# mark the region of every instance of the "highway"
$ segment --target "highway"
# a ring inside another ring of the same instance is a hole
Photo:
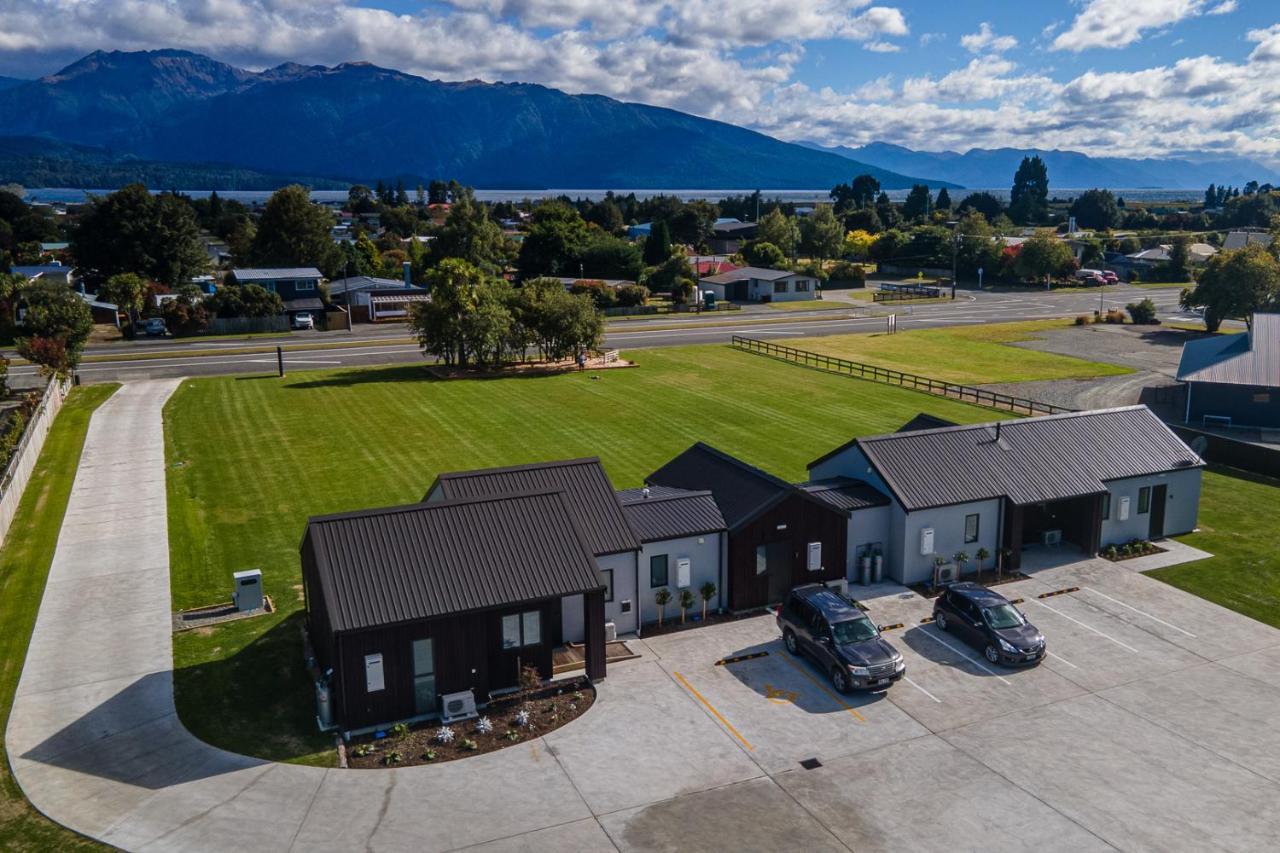
[[[605,347],[625,350],[728,342],[733,335],[782,340],[789,338],[884,331],[888,312],[896,313],[898,331],[1073,316],[1100,308],[1100,294],[1096,291],[1034,292],[999,292],[960,290],[956,301],[885,306],[841,302],[829,294],[825,304],[849,307],[815,311],[781,311],[762,306],[712,318],[705,315],[664,316],[660,318],[610,322],[605,337]],[[286,371],[365,366],[415,362],[424,358],[416,344],[407,341],[406,327],[358,327],[355,332],[304,333],[230,340],[156,339],[100,344],[88,347],[78,373],[84,383],[230,374],[275,373],[276,364],[275,346],[283,346]],[[1108,288],[1101,295],[1101,306],[1112,309],[1149,296],[1156,304],[1163,319],[1178,315],[1178,288],[1153,289],[1122,286]],[[11,380],[32,382],[35,369],[28,365],[15,365],[10,368]]]

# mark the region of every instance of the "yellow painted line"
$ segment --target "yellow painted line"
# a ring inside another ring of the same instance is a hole
[[[803,665],[784,655],[780,657],[831,698],[843,707],[859,721],[866,722],[865,718],[854,708],[805,669]]]
[[[695,698],[699,700],[712,716],[720,722],[747,750],[752,751],[753,747],[719,711],[685,679],[680,672],[676,671],[673,675]]]

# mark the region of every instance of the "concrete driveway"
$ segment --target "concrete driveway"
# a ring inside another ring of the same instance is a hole
[[[79,832],[130,850],[546,850],[807,849],[1264,850],[1280,835],[1280,734],[1272,720],[1280,701],[1280,633],[1114,564],[1093,560],[1048,567],[1004,588],[1043,630],[1055,655],[1035,670],[991,668],[972,650],[925,622],[929,602],[900,589],[866,602],[880,624],[903,624],[887,634],[907,658],[909,679],[880,694],[838,696],[809,662],[785,654],[770,616],[631,642],[641,659],[613,665],[590,714],[528,745],[436,766],[370,771],[321,769],[263,762],[210,747],[187,733],[173,711],[161,408],[175,382],[126,385],[94,415],[6,736],[15,776],[37,809]]]

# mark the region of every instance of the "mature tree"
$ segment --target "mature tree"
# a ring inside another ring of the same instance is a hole
[[[911,230],[906,243],[893,256],[901,262],[917,266],[935,268],[949,268],[952,261],[954,236],[948,228],[941,226],[922,226]]]
[[[897,206],[891,202],[886,192],[882,191],[876,200],[875,209],[877,215],[885,228],[889,229],[898,227],[902,222],[902,217]]]
[[[422,227],[422,223],[418,216],[418,211],[410,205],[407,204],[384,209],[380,216],[380,223],[387,233],[403,239],[418,234]]]
[[[646,283],[650,290],[654,292],[672,292],[676,285],[680,280],[693,278],[693,272],[686,256],[680,254],[671,256],[660,265],[649,273]]]
[[[1184,306],[1190,308],[1203,308],[1206,330],[1216,332],[1225,318],[1235,317],[1249,320],[1254,312],[1280,309],[1280,264],[1272,254],[1259,244],[1254,243],[1237,250],[1220,252],[1212,257],[1199,275],[1196,285],[1183,293],[1182,300]]]
[[[935,208],[940,211],[949,211],[952,207],[952,201],[947,188],[942,186],[935,201]]]
[[[765,268],[780,269],[785,267],[787,259],[781,249],[775,245],[760,238],[748,241],[742,248],[741,253],[743,257],[751,266]]]
[[[1086,229],[1099,230],[1107,230],[1113,228],[1119,222],[1120,216],[1119,208],[1111,191],[1104,189],[1090,189],[1082,193],[1070,206],[1070,215],[1075,218],[1078,226]]]
[[[1014,266],[1015,272],[1025,280],[1046,280],[1069,276],[1075,270],[1075,259],[1070,247],[1048,230],[1041,230],[1021,244]]]
[[[1168,262],[1162,265],[1161,273],[1170,281],[1177,282],[1182,282],[1190,279],[1190,257],[1189,253],[1190,239],[1182,234],[1173,239],[1170,245]]]
[[[822,261],[838,256],[843,248],[845,230],[843,224],[835,215],[830,205],[820,205],[815,208],[814,212],[801,223],[801,248],[814,259]]]
[[[794,256],[800,241],[800,232],[794,218],[787,216],[779,207],[775,207],[762,217],[758,227],[757,238],[762,242],[771,243],[783,252],[788,257]]]
[[[201,304],[212,316],[223,318],[249,317],[254,318],[276,316],[284,311],[283,302],[278,294],[255,284],[245,284],[220,287],[215,293],[204,298]]]
[[[1004,209],[1003,203],[994,194],[987,192],[976,192],[968,195],[962,200],[957,209],[960,214],[970,210],[975,210],[983,215],[988,222],[994,223],[995,219],[1003,213]]]
[[[203,331],[208,326],[210,315],[208,308],[204,302],[204,296],[195,285],[184,285],[177,289],[175,298],[167,301],[162,305],[161,313],[168,331],[175,335],[193,335]]]
[[[109,278],[99,287],[98,296],[100,300],[117,305],[118,309],[128,313],[131,326],[135,324],[137,315],[143,309],[149,286],[145,279],[134,273],[119,273]]]
[[[869,231],[859,229],[846,232],[844,240],[844,254],[849,257],[858,258],[864,258],[868,256],[871,245],[875,238]]]
[[[377,209],[377,201],[372,189],[360,183],[349,187],[346,209],[353,214],[371,213]]]
[[[957,274],[966,277],[976,277],[978,268],[994,274],[1001,260],[1003,244],[998,238],[994,229],[980,212],[971,208],[959,217],[955,227],[956,247],[956,264]]]
[[[24,316],[22,334],[16,342],[19,354],[47,370],[63,375],[77,366],[93,325],[90,309],[81,297],[61,283],[38,279],[23,287],[23,298],[26,308]]]
[[[932,202],[930,191],[927,185],[921,184],[914,184],[902,206],[902,216],[909,221],[921,220],[928,215]]]
[[[81,275],[89,286],[94,288],[113,275],[120,273],[136,273],[173,287],[185,282],[208,268],[208,259],[192,207],[187,200],[170,194],[153,196],[143,184],[133,184],[104,197],[92,197],[82,213],[72,234],[71,251]]]
[[[1024,157],[1015,174],[1010,197],[1010,215],[1017,223],[1030,224],[1042,221],[1047,214],[1049,184],[1046,165],[1038,155],[1033,157]]]
[[[586,221],[597,226],[607,233],[620,236],[625,230],[626,224],[620,208],[615,200],[611,197],[606,197],[590,207],[585,216]]]
[[[651,223],[649,235],[644,239],[643,262],[651,266],[664,263],[672,254],[672,245],[669,227],[665,220],[659,220]]]
[[[638,282],[644,267],[639,246],[622,238],[597,233],[587,244],[581,256],[582,273],[587,277],[609,279],[623,279]]]
[[[898,255],[906,244],[908,239],[902,232],[895,229],[890,229],[879,234],[869,248],[869,253],[872,258],[878,261],[888,261]]]
[[[862,174],[855,177],[851,185],[851,200],[856,207],[868,207],[881,191],[881,184],[874,176],[867,174]]]
[[[343,261],[331,235],[333,218],[325,208],[312,202],[307,188],[300,185],[290,185],[274,192],[267,202],[257,225],[257,231],[250,249],[250,262],[263,267],[317,267],[327,275],[340,274]]]
[[[521,245],[517,264],[522,277],[526,278],[540,275],[562,276],[580,275],[581,258],[589,239],[589,233],[586,224],[575,208],[559,201],[541,203],[534,209],[529,229]]]
[[[704,243],[710,235],[718,214],[716,207],[705,200],[693,200],[686,203],[676,212],[667,219],[671,237],[674,242],[696,247]]]
[[[410,325],[424,352],[441,359],[447,364],[465,365],[469,356],[463,325],[478,306],[477,290],[486,279],[483,272],[465,260],[451,258],[443,261],[427,274],[426,281],[431,297],[429,301],[414,304],[410,313]]]
[[[449,258],[461,259],[491,274],[499,274],[509,261],[512,254],[510,245],[500,226],[490,218],[484,206],[475,201],[474,194],[470,188],[463,188],[455,200],[443,225],[432,242],[429,254],[431,259],[436,262]]]
[[[860,230],[874,234],[879,233],[884,227],[877,212],[874,207],[863,207],[855,210],[845,216],[844,221],[845,227],[852,231]]]
[[[26,277],[15,273],[0,273],[0,334],[13,328],[16,318],[16,309],[21,293],[27,282]]]

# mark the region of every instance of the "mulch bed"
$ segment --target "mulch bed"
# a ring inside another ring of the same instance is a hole
[[[573,359],[568,359],[557,362],[519,362],[505,365],[497,369],[481,369],[439,364],[425,368],[429,374],[438,379],[477,378],[491,378],[511,376],[537,376],[635,367],[634,362],[618,359],[608,362],[601,356],[592,356],[587,359],[583,368],[579,368]]]
[[[526,700],[515,694],[493,700],[478,718],[455,723],[451,726],[454,736],[451,742],[441,743],[436,735],[442,724],[435,722],[423,723],[398,734],[390,729],[382,739],[372,736],[354,739],[346,747],[348,768],[372,769],[440,763],[494,751],[538,738],[578,718],[590,708],[596,696],[594,687],[584,678],[560,680],[540,689]],[[487,719],[493,728],[490,732],[479,731],[480,719]],[[522,708],[528,711],[527,725],[521,725],[517,717]]]
[[[995,571],[989,571],[961,576],[960,581],[972,581],[987,587],[992,587],[1017,581],[1031,579],[1029,576],[1016,571],[1000,573],[999,577]],[[931,599],[937,597],[945,587],[935,587],[926,583],[909,584],[908,588],[925,598]]]
[[[1167,549],[1165,549],[1148,542],[1142,543],[1134,543],[1133,551],[1129,553],[1117,552],[1113,555],[1105,550],[1098,555],[1112,562],[1120,562],[1161,553],[1165,553]]]
[[[743,619],[766,615],[771,612],[768,608],[758,608],[740,612],[720,614],[709,612],[706,620],[701,619],[701,612],[687,614],[685,623],[681,624],[678,611],[673,618],[664,620],[660,628],[657,623],[644,624],[643,631],[643,637],[664,635],[706,626],[738,621]]]

